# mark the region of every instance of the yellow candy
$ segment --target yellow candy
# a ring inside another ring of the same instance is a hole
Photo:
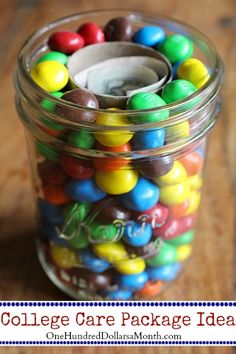
[[[178,262],[182,262],[188,259],[191,254],[192,250],[192,246],[189,244],[183,244],[185,245],[178,246],[177,249],[177,260]]]
[[[188,121],[185,121],[185,122],[175,125],[167,127],[166,129],[167,135],[167,140],[169,136],[171,140],[175,140],[185,138],[189,136],[190,134],[190,126]]]
[[[68,71],[64,65],[56,61],[49,61],[49,60],[40,63],[34,66],[30,73],[31,77],[40,87],[49,92],[58,91],[60,91],[67,83],[69,79],[69,76]]]
[[[171,170],[166,174],[160,177],[155,179],[155,181],[159,184],[157,185],[163,186],[168,185],[172,185],[184,182],[187,176],[187,173],[184,167],[179,161],[175,161]]]
[[[145,261],[141,258],[138,257],[133,259],[128,259],[121,261],[118,262],[114,264],[115,269],[119,272],[123,274],[137,274],[143,272],[145,269]]]
[[[193,84],[198,88],[202,87],[208,80],[210,76],[206,67],[201,61],[195,58],[189,58],[182,62],[179,66],[177,71],[177,75],[179,79],[184,79],[189,81]]]
[[[123,259],[128,257],[127,251],[126,250],[124,246],[121,242],[115,242],[113,243],[104,243],[96,244],[93,246],[93,250],[97,256],[98,256],[105,259],[111,263],[114,263],[119,261]]]
[[[190,190],[193,190],[200,189],[202,186],[203,181],[201,175],[197,174],[196,174],[192,176],[189,176],[187,179],[187,183],[189,184]]]
[[[189,193],[189,185],[185,182],[181,183],[170,186],[164,186],[160,187],[160,199],[159,197],[160,202],[166,205],[170,206],[183,203],[188,197]]]
[[[201,193],[196,191],[192,191],[189,195],[188,199],[189,201],[189,205],[185,213],[185,215],[189,215],[197,211],[199,207],[201,198]]]
[[[68,269],[78,264],[79,262],[77,259],[76,255],[73,251],[68,248],[59,246],[57,245],[53,245],[50,250],[52,259],[57,266],[62,268],[64,269]]]
[[[94,134],[96,138],[102,145],[110,147],[119,146],[126,144],[133,137],[133,133],[129,131],[114,131],[110,130],[112,131],[98,132]],[[99,124],[107,126],[126,126],[130,125],[130,123],[129,119],[125,116],[124,115],[111,113],[110,115],[108,111],[108,113],[100,114],[96,120],[96,123]],[[109,110],[113,111],[118,110],[115,108],[110,108]]]
[[[117,195],[129,192],[131,190],[134,188],[138,180],[138,174],[136,171],[127,169],[122,169],[124,170],[104,171],[99,171],[99,170],[95,173],[95,177],[96,183],[99,188],[105,192],[113,195]]]

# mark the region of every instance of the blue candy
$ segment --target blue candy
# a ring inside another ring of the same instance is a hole
[[[178,78],[177,75],[177,71],[179,66],[182,62],[184,60],[180,60],[182,61],[179,61],[172,65],[172,72],[173,80],[176,80]]]
[[[116,290],[111,290],[105,293],[105,297],[106,296],[112,300],[127,300],[131,298],[133,294],[131,293],[133,292],[127,289],[118,289]]]
[[[147,223],[144,226],[140,223],[133,221],[130,222],[129,221],[125,227],[123,238],[125,242],[133,246],[138,247],[144,246],[150,242],[152,235],[152,229],[151,224]]]
[[[66,240],[59,237],[57,232],[56,229],[56,225],[43,218],[41,220],[40,226],[44,237],[45,235],[48,240],[52,241],[58,245],[61,246],[65,247],[68,246],[68,242]]]
[[[63,223],[64,220],[62,210],[61,208],[55,205],[49,203],[45,201],[40,200],[39,205],[39,206],[41,217],[49,221],[54,224],[59,224]]]
[[[95,202],[100,200],[106,196],[106,193],[102,191],[102,190],[98,188],[95,182],[92,178],[88,178],[90,179],[80,180],[74,180],[72,179],[66,186],[65,190],[68,196],[74,200],[78,201],[79,202]]]
[[[147,272],[144,271],[144,272],[138,274],[120,275],[118,276],[117,281],[117,282],[120,287],[128,289],[132,291],[136,291],[141,289],[149,279]]]
[[[165,34],[164,30],[160,27],[156,26],[147,26],[140,28],[134,35],[132,39],[133,42],[141,44],[147,46],[154,46],[160,44],[165,38]]]
[[[151,130],[143,132],[139,132],[135,134],[133,139],[132,140],[133,146],[135,150],[141,150],[152,149],[160,147],[164,145],[165,137],[165,129],[154,129],[156,130]]]
[[[88,267],[92,271],[97,273],[102,272],[104,271],[110,267],[110,263],[107,261],[103,259],[98,258],[92,251],[88,249],[85,249],[79,253],[79,256],[83,264]]]
[[[158,186],[147,179],[143,177],[139,177],[138,181],[136,185],[131,191],[120,196],[120,199],[124,206],[129,209],[136,211],[145,211],[152,208],[153,207],[157,204],[159,197],[159,190]]]
[[[174,280],[179,272],[181,265],[180,263],[173,263],[171,264],[170,264],[158,267],[148,267],[146,270],[148,274],[150,280],[154,281],[159,280],[166,281],[170,281]]]

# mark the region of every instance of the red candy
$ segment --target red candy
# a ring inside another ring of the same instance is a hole
[[[94,166],[99,170],[104,170],[109,171],[118,170],[122,168],[127,165],[129,161],[127,159],[114,157],[100,157],[94,159]],[[114,147],[107,147],[101,144],[97,143],[95,147],[95,149],[102,151],[114,152],[115,153],[120,153],[125,152],[123,153],[130,152],[131,148],[129,144],[125,144],[120,146]]]
[[[54,33],[50,36],[48,41],[48,45],[51,50],[59,51],[69,55],[73,53],[84,46],[84,40],[81,36],[81,35],[71,31],[59,31]]]
[[[178,160],[181,162],[187,171],[188,175],[193,175],[197,174],[202,170],[203,166],[203,160],[202,158],[197,152],[194,151],[190,152]]]
[[[152,228],[156,229],[159,225],[159,227],[165,223],[169,215],[169,211],[168,208],[158,203],[152,208],[141,213],[137,212],[134,212],[133,214],[136,218],[137,220],[141,222],[144,221],[150,222],[152,224]]]
[[[50,203],[56,205],[61,205],[66,204],[72,200],[66,195],[66,194],[64,190],[64,186],[51,184],[47,184],[43,185],[43,191],[45,200]]]
[[[90,162],[89,162],[85,160],[66,155],[63,155],[60,162],[63,169],[66,173],[68,175],[76,179],[87,179],[91,177],[94,173],[94,169]]]
[[[97,24],[93,23],[85,23],[78,29],[77,33],[83,37],[85,45],[87,45],[101,43],[105,42],[105,36],[102,30]]]
[[[174,238],[189,230],[193,228],[196,218],[196,214],[191,214],[193,215],[186,216],[182,218],[176,219],[170,219],[170,220],[166,222],[166,224],[161,227],[156,228],[153,230],[153,234],[155,237],[159,237],[163,238],[167,240]]]
[[[43,182],[56,185],[64,185],[66,182],[66,176],[64,172],[59,163],[48,160],[46,160],[39,164],[38,165],[38,172],[39,176]]]

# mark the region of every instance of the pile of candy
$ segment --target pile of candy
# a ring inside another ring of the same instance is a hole
[[[172,65],[173,80],[165,85],[157,94],[152,92],[139,92],[128,98],[126,104],[128,111],[149,109],[163,106],[186,98],[194,93],[208,81],[209,75],[206,66],[199,60],[193,57],[194,47],[192,41],[184,35],[174,34],[166,35],[163,29],[157,26],[146,26],[134,32],[130,20],[119,17],[111,20],[103,29],[94,23],[84,23],[77,32],[67,31],[57,31],[48,38],[48,52],[40,57],[31,69],[31,78],[42,88],[54,96],[61,99],[61,105],[46,99],[41,102],[42,111],[51,112],[71,122],[99,124],[105,126],[128,127],[120,132],[109,130],[94,130],[94,132],[79,127],[73,130],[41,113],[39,126],[47,135],[63,142],[59,149],[38,139],[35,143],[37,154],[37,170],[40,181],[39,204],[41,231],[41,249],[50,271],[65,290],[75,297],[91,299],[100,297],[110,299],[148,298],[157,295],[166,283],[174,279],[179,272],[182,263],[190,256],[197,210],[199,206],[202,181],[201,175],[204,161],[204,142],[200,142],[191,149],[177,157],[170,154],[161,156],[138,159],[127,158],[132,151],[141,151],[162,148],[172,134],[182,140],[192,135],[189,120],[163,128],[140,131],[136,133],[128,128],[133,125],[160,122],[168,119],[169,113],[168,108],[158,112],[152,111],[135,115],[119,111],[115,112],[118,107],[109,107],[100,114],[91,110],[74,110],[67,106],[63,106],[63,102],[68,101],[83,107],[99,109],[99,101],[94,93],[78,88],[71,89],[67,64],[68,56],[85,46],[102,43],[106,41],[130,41],[145,46],[151,47],[164,55]],[[83,156],[83,151],[94,151],[94,157]],[[78,149],[78,153],[69,153],[68,147]],[[97,150],[104,155],[96,155]]]

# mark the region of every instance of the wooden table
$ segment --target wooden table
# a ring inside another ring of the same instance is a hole
[[[198,226],[198,241],[196,242],[193,256],[185,271],[171,287],[161,294],[161,299],[181,300],[210,299],[218,300],[235,299],[234,284],[235,280],[233,258],[234,247],[233,234],[233,183],[235,176],[234,156],[236,151],[235,101],[235,51],[235,0],[200,0],[196,1],[178,0],[169,0],[161,1],[119,0],[119,8],[131,8],[165,16],[171,16],[189,23],[208,35],[217,47],[225,63],[226,74],[223,95],[224,103],[221,118],[211,135],[208,160],[205,177],[204,193]],[[69,0],[65,1],[57,0],[0,0],[0,63],[1,91],[0,98],[1,120],[0,139],[1,143],[0,156],[0,231],[0,298],[13,300],[30,299],[53,299],[62,300],[66,297],[51,284],[41,269],[35,254],[33,239],[35,223],[32,215],[30,178],[23,129],[16,116],[14,105],[14,93],[12,85],[12,74],[20,45],[30,32],[51,20],[73,13],[96,8],[117,7],[117,0]],[[231,353],[231,348],[183,348],[181,353],[201,353],[210,354]],[[180,353],[180,348],[150,348],[132,348],[132,352],[160,353]],[[51,353],[74,353],[78,350],[82,353],[93,353],[93,348],[80,349],[68,348],[51,348]],[[31,353],[31,348],[8,348],[0,351],[6,353]],[[35,354],[49,351],[48,349],[34,348]],[[99,352],[109,352],[109,348],[100,348]],[[113,348],[113,352],[118,354],[122,348]]]

